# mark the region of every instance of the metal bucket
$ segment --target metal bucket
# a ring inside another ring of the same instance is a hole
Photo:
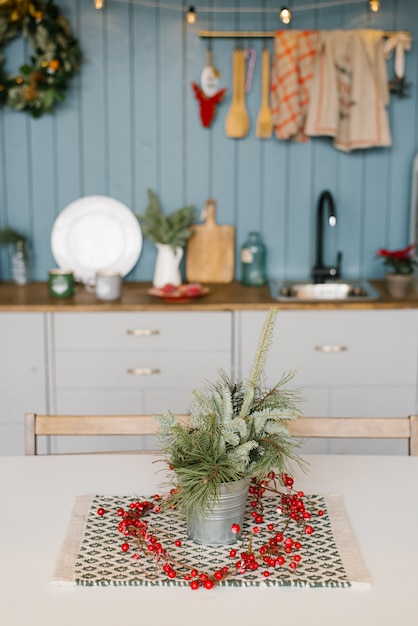
[[[209,509],[203,518],[186,514],[187,532],[189,538],[195,542],[200,544],[216,546],[230,544],[236,542],[240,537],[241,533],[233,533],[231,529],[233,524],[238,524],[242,530],[250,479],[246,478],[235,482],[222,484],[219,499],[213,506],[209,506]]]

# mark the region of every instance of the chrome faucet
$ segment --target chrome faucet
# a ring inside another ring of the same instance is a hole
[[[317,209],[317,237],[316,262],[312,269],[312,278],[314,283],[319,283],[323,282],[327,279],[335,279],[340,277],[340,269],[342,257],[342,253],[338,252],[336,266],[323,266],[323,215],[326,202],[328,205],[328,222],[329,226],[333,227],[337,224],[335,206],[333,198],[329,191],[323,191],[320,196]]]

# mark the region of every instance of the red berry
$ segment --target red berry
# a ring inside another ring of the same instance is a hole
[[[231,529],[232,533],[237,534],[239,533],[241,529],[239,525],[235,523],[233,525],[232,523]]]
[[[103,516],[105,513],[106,512],[104,508],[103,507],[99,507],[97,510],[97,514],[100,516]]]
[[[266,571],[263,572],[263,576],[267,578],[268,577],[270,576],[270,572],[266,570]]]
[[[199,295],[202,291],[202,286],[198,283],[191,283],[185,286],[185,294],[189,296],[195,296]]]
[[[307,534],[312,534],[314,531],[313,527],[309,525],[305,526],[304,532]]]
[[[318,513],[317,511],[318,516],[322,516],[324,515],[324,511],[322,510],[318,510]]]
[[[178,539],[174,541],[174,544],[178,547],[182,545],[182,544],[181,540]]]
[[[163,286],[161,291],[164,293],[169,294],[174,292],[175,290],[176,292],[176,287],[172,284],[168,283]]]
[[[193,590],[197,590],[199,587],[199,582],[195,580],[190,582],[190,588]]]
[[[237,553],[238,552],[234,549],[231,549],[229,555],[231,558],[235,558],[235,557]]]
[[[206,589],[212,589],[214,586],[214,581],[209,579],[204,581],[203,585],[205,588]]]
[[[122,543],[121,549],[123,552],[127,552],[129,549],[129,545],[128,543],[124,543],[123,545]]]

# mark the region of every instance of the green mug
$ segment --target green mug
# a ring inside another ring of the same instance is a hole
[[[64,269],[53,269],[49,271],[48,285],[49,291],[49,296],[57,298],[67,298],[74,295],[74,275],[72,270]]]

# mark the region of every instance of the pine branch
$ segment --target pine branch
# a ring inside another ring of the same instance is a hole
[[[158,199],[156,195],[152,190],[148,190],[149,202],[145,214],[135,214],[141,225],[144,236],[154,244],[158,243],[170,245],[174,250],[178,247],[184,247],[188,239],[192,234],[192,230],[189,226],[193,219],[195,211],[194,207],[190,205],[181,208],[167,216],[162,213]]]

